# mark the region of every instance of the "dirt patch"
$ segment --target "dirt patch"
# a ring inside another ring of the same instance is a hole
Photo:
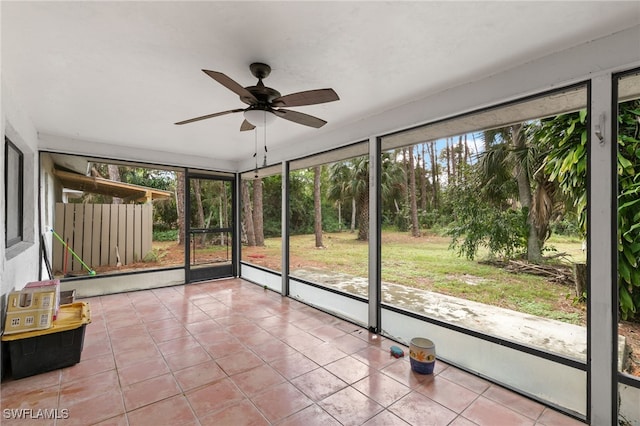
[[[627,347],[629,351],[627,373],[640,378],[640,322],[635,322],[621,321],[618,326],[619,334],[625,336]]]
[[[154,242],[152,254],[147,257],[147,261],[143,261],[131,262],[125,265],[118,266],[116,265],[106,265],[95,267],[97,275],[104,274],[137,271],[148,269],[152,269],[184,266],[185,260],[184,246],[172,241],[167,242]],[[226,256],[222,255],[218,252],[210,253],[201,250],[197,252],[196,261],[198,264],[205,263],[210,263],[223,262],[227,261]],[[81,271],[76,275],[86,275],[86,271]],[[61,270],[56,272],[61,274]]]
[[[431,242],[444,243],[448,243],[450,241],[450,237],[446,237],[437,235],[432,233],[428,233],[424,234],[419,237],[415,237],[409,236],[405,233],[397,232],[385,232],[382,236],[382,243],[399,243],[414,242],[427,243]]]

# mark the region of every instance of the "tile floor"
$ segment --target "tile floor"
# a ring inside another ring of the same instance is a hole
[[[91,304],[92,323],[87,326],[81,362],[75,366],[18,380],[7,380],[1,385],[2,424],[39,425],[260,425],[435,425],[543,425],[554,426],[583,424],[540,404],[439,361],[433,375],[423,376],[412,373],[407,357],[395,360],[388,351],[395,342],[370,334],[364,329],[239,279],[234,279],[83,299]],[[4,409],[32,409],[30,417],[37,417],[38,409],[57,409],[61,420],[6,420]]]

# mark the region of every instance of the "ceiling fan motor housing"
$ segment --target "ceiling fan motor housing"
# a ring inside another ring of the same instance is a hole
[[[242,95],[240,97],[241,101],[249,105],[257,107],[257,109],[265,109],[269,107],[272,100],[279,98],[281,96],[280,92],[264,85],[262,80],[270,75],[271,69],[269,65],[262,63],[251,63],[250,69],[253,76],[259,79],[258,83],[254,86],[245,87],[245,89],[251,93],[258,101],[257,105],[254,100]]]
[[[249,86],[244,89],[248,90],[258,101],[257,105],[254,100],[244,96],[240,96],[241,101],[249,105],[263,106],[268,107],[272,100],[279,98],[281,96],[280,92],[276,90],[269,87],[264,86],[260,80],[257,86]]]

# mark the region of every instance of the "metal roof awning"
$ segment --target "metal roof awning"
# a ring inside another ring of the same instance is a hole
[[[173,192],[167,191],[131,184],[90,176],[55,169],[53,173],[60,181],[65,188],[73,189],[91,193],[98,194],[120,198],[127,202],[150,202],[161,199],[173,197]]]

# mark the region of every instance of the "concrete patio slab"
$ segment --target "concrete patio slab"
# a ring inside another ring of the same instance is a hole
[[[540,317],[490,305],[392,283],[382,282],[382,296],[384,303],[458,326],[480,332],[570,358],[582,362],[586,362],[587,354],[587,332],[586,327]],[[368,293],[368,279],[318,268],[307,267],[292,271],[290,275],[309,281],[325,285],[346,292],[366,297]],[[624,336],[618,336],[619,350],[618,368],[622,371],[626,358],[626,346]]]

